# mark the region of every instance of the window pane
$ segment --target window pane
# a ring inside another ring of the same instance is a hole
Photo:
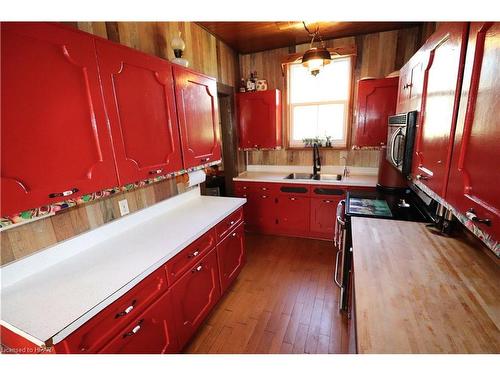
[[[323,105],[298,105],[293,107],[293,123],[292,136],[294,141],[300,141],[305,138],[313,138],[318,137],[323,138],[327,135],[332,137],[332,140],[344,140],[344,124],[345,104],[325,104]]]
[[[340,58],[334,60],[323,68],[319,74],[315,77],[309,73],[308,69],[299,64],[292,64],[290,67],[290,103],[299,103],[342,100],[347,100],[349,95],[350,65],[350,58]]]

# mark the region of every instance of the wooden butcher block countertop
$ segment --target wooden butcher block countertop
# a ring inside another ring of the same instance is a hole
[[[352,221],[357,347],[359,353],[500,353],[500,264],[497,258],[486,253],[479,243],[462,234],[455,238],[448,238],[434,233],[422,223],[354,217]]]

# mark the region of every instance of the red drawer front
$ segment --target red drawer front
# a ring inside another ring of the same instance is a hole
[[[226,236],[242,221],[243,217],[243,210],[244,209],[240,208],[224,219],[215,227],[217,236],[217,243],[221,240]]]
[[[249,191],[256,192],[264,192],[273,193],[278,192],[279,188],[279,184],[273,183],[250,182],[239,181],[235,181],[235,192],[239,193],[238,197],[239,196],[244,193]]]
[[[166,265],[167,278],[171,286],[176,280],[177,280],[190,268],[209,251],[216,246],[215,238],[216,237],[214,228],[212,228],[167,262]]]
[[[300,196],[309,197],[311,190],[312,185],[290,184],[278,184],[279,192],[280,195],[287,195]]]
[[[173,308],[169,291],[162,296],[125,328],[120,331],[99,353],[106,354],[152,354],[175,353],[178,351],[178,343],[175,331],[175,322],[173,316]]]
[[[60,343],[56,345],[56,352],[77,353],[94,353],[98,350],[128,324],[134,319],[160,295],[167,289],[167,280],[162,267],[154,272],[124,295],[87,322],[81,327]]]

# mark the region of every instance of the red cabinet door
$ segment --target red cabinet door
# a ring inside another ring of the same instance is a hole
[[[277,228],[277,196],[269,192],[256,192],[252,193],[253,197],[248,203],[255,204],[248,216],[253,215],[251,222],[255,224],[257,231],[268,233],[275,233]]]
[[[301,236],[308,235],[309,231],[310,209],[310,196],[295,195],[291,194],[289,195],[279,195],[277,207],[278,215],[278,229],[280,233]]]
[[[423,90],[419,124],[415,145],[415,154],[416,158],[414,174],[421,179],[432,191],[444,197],[451,155],[453,137],[456,121],[456,115],[460,93],[464,60],[465,55],[467,23],[445,23],[434,33],[424,46],[429,55],[428,63],[425,69]]]
[[[498,67],[500,63],[500,55],[498,46],[500,42],[500,23],[471,23],[462,89],[462,94],[454,142],[453,154],[446,197],[448,202],[465,214],[468,210],[470,218],[486,219],[491,222],[477,222],[478,226],[487,233],[491,234],[496,240],[500,240],[500,170],[498,166],[498,161],[500,157],[500,122],[498,113],[500,109],[500,81],[498,75]]]
[[[310,231],[312,236],[327,239],[331,239],[333,240],[336,216],[336,211],[337,205],[344,196],[332,196],[334,197],[315,198],[311,198],[310,219]]]
[[[359,147],[373,147],[385,145],[387,140],[388,116],[395,114],[398,89],[398,77],[391,78],[362,80],[358,81],[357,106],[357,114],[355,140],[354,144]]]
[[[179,348],[175,331],[175,322],[173,316],[173,308],[171,298],[170,291],[167,291],[142,314],[99,351],[100,354],[151,354],[174,353],[178,352]]]
[[[174,95],[173,79],[171,64],[164,60],[129,48],[104,41],[96,40],[96,47],[104,99],[113,137],[113,142],[117,163],[118,174],[121,185],[177,171],[182,169],[182,163]]]
[[[225,238],[222,242],[217,245],[217,254],[220,277],[221,292],[224,293],[229,286],[236,278],[241,270],[245,262],[244,233],[242,222],[237,228]]]
[[[218,107],[216,81],[214,79],[176,65],[173,68],[175,83],[175,91],[182,147],[182,153],[184,161],[184,168],[189,168],[221,159],[220,132],[218,120]]]
[[[220,297],[220,284],[216,253],[215,248],[182,277],[179,280],[172,288],[173,306],[175,310],[177,331],[178,335],[180,348],[184,346],[217,302]]]
[[[237,94],[237,106],[239,129],[239,147],[243,149],[278,148],[281,147],[282,140],[281,133],[281,92],[278,90],[267,90],[265,91],[260,91]]]
[[[1,215],[4,216],[112,187],[118,184],[109,134],[102,102],[94,42],[91,36],[56,24],[44,23],[1,23],[1,30],[1,196]]]

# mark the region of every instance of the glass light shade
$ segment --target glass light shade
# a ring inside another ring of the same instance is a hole
[[[185,43],[183,39],[181,37],[181,33],[179,30],[178,36],[176,36],[172,39],[171,44],[171,48],[174,50],[179,50],[184,51],[185,47]]]
[[[308,68],[309,72],[314,76],[318,74],[323,66],[329,64],[331,60],[330,52],[325,48],[312,48],[305,52],[302,58],[302,65]]]

